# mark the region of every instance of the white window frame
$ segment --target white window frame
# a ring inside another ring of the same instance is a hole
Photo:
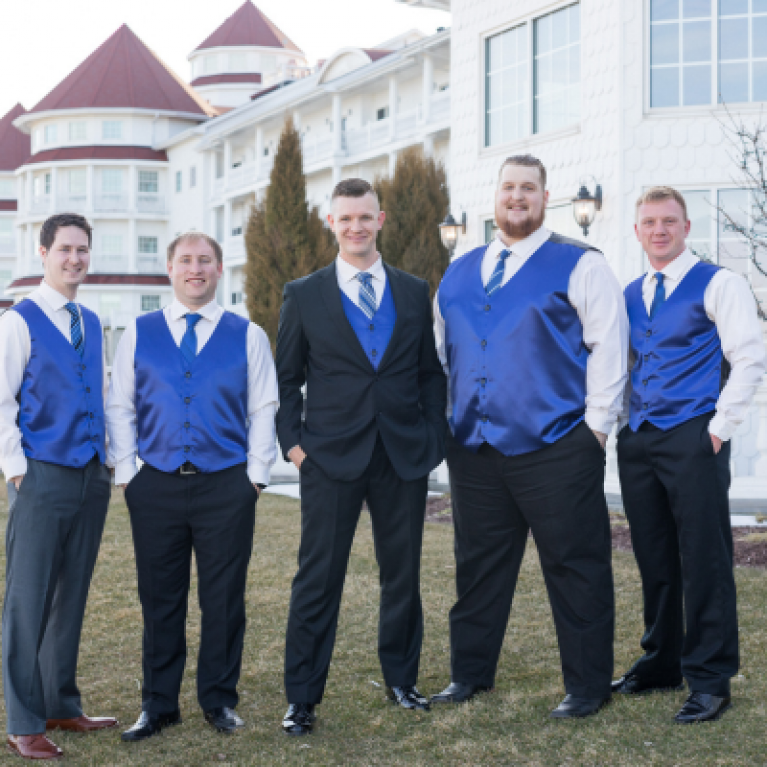
[[[197,169],[194,165],[189,167],[189,187],[192,188],[196,187],[197,181]]]
[[[101,194],[106,195],[120,195],[124,193],[124,174],[122,170],[114,168],[103,168],[100,173],[101,179]],[[119,179],[119,186],[115,185],[115,188],[110,188],[107,180],[116,180]]]
[[[68,127],[68,137],[70,141],[83,141],[87,140],[87,121],[70,121]]]
[[[100,240],[101,249],[99,255],[110,257],[119,257],[126,255],[124,251],[123,238],[122,234],[113,234],[102,234]]]
[[[161,307],[161,295],[141,295],[141,311],[143,312],[158,311]]]
[[[176,171],[174,179],[174,188],[176,193],[180,193],[182,191],[183,187],[182,171],[178,170],[180,171]]]
[[[51,124],[45,125],[44,130],[44,141],[45,145],[57,144],[58,138],[58,124]]]
[[[119,120],[104,120],[102,123],[102,140],[117,140],[121,141],[123,138],[123,122]]]
[[[159,251],[159,239],[157,236],[145,235],[138,235],[138,253],[142,255],[156,255]]]
[[[138,192],[144,194],[159,194],[159,172],[152,170],[138,170]]]

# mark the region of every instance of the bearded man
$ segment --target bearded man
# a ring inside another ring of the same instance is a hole
[[[460,703],[494,687],[496,670],[529,530],[536,543],[556,625],[566,697],[550,715],[555,718],[583,717],[595,713],[610,699],[613,662],[614,603],[609,522],[603,487],[606,439],[620,411],[627,370],[628,323],[620,286],[601,252],[548,231],[543,225],[548,197],[545,168],[539,159],[527,155],[508,158],[501,167],[495,201],[498,236],[489,244],[463,255],[449,266],[435,298],[435,334],[439,355],[449,377],[452,411],[447,447],[455,528],[457,601],[450,614],[451,648],[451,685],[431,699],[433,703]]]

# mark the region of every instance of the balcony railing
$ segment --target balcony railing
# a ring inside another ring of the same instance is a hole
[[[128,257],[125,255],[92,254],[90,271],[96,273],[123,273],[128,271]]]
[[[137,210],[141,212],[158,213],[165,213],[166,209],[166,201],[164,195],[153,193],[139,193],[137,197]]]
[[[256,169],[255,162],[249,162],[236,167],[232,168],[227,178],[226,188],[229,190],[236,189],[254,183],[256,179]]]
[[[262,158],[260,164],[259,163],[258,181],[260,181],[268,179],[271,173],[274,163],[274,155],[270,155]]]
[[[128,209],[128,195],[119,193],[104,194],[96,195],[94,199],[94,210],[99,211],[124,211]]]
[[[39,196],[33,196],[31,203],[31,211],[38,213],[49,213],[51,206],[51,195],[41,195]]]
[[[242,257],[246,255],[246,251],[244,238],[241,234],[238,236],[232,236],[226,239],[224,250],[224,255],[225,259]]]
[[[347,131],[345,143],[348,154],[353,155],[361,153],[381,146],[389,142],[390,138],[391,123],[390,119],[386,119],[379,121],[373,122],[362,128]]]
[[[15,238],[11,237],[0,237],[0,255],[14,255],[16,251],[16,243]]]
[[[310,141],[306,139],[302,141],[302,150],[304,166],[310,166],[329,158],[333,153],[333,136],[329,137]]]
[[[80,212],[85,210],[87,206],[87,198],[86,194],[76,194],[71,193],[67,194],[60,194],[57,199],[56,204],[57,210],[64,212]]]
[[[430,123],[435,122],[441,122],[450,118],[450,107],[451,103],[449,89],[438,94],[432,99],[430,107]]]
[[[151,254],[153,255],[141,254],[137,256],[137,269],[139,273],[155,274],[167,272],[166,265],[163,260],[159,255]]]

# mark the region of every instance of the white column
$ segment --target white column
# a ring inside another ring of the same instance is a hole
[[[50,204],[49,211],[55,214],[59,212],[58,201],[58,180],[57,167],[53,166],[51,169],[51,183]]]
[[[434,79],[434,67],[432,58],[425,54],[423,62],[422,119],[424,124],[428,124],[430,120],[431,110],[431,103],[433,91]]]
[[[35,250],[35,244],[33,241],[33,226],[30,222],[25,228],[24,237],[25,244],[24,249],[25,273],[38,272],[36,261],[38,256]]]
[[[394,140],[396,133],[396,121],[397,111],[398,89],[396,75],[391,75],[389,78],[389,127],[390,125],[389,136],[390,140]]]
[[[231,293],[232,279],[232,267],[226,267],[223,272],[224,292],[224,306],[227,307],[231,306],[231,301],[232,297]]]
[[[227,184],[227,180],[230,176],[232,163],[232,147],[231,140],[227,139],[224,142],[224,175],[225,185]]]
[[[232,225],[232,204],[231,200],[227,199],[224,204],[224,234],[223,241],[221,244],[224,251],[224,258],[228,257],[227,249],[227,245],[232,235],[231,233]]]
[[[341,181],[342,170],[342,166],[338,163],[334,163],[332,167],[332,182],[334,186]]]
[[[388,169],[389,177],[393,177],[396,169],[397,153],[396,151],[391,151],[388,156]]]
[[[132,213],[138,210],[138,176],[137,169],[134,165],[130,165],[128,171],[128,211]]]
[[[128,222],[128,272],[134,274],[138,272],[138,251],[137,232],[136,219],[132,214]]]
[[[343,150],[342,117],[341,104],[341,97],[339,93],[333,94],[332,105],[333,139],[333,148],[334,154],[341,154]]]
[[[296,130],[300,132],[301,124],[301,116],[299,111],[295,110],[292,115],[293,123]]]
[[[425,156],[430,157],[434,155],[434,135],[428,135],[424,137],[423,144],[423,148]]]
[[[256,179],[258,180],[260,176],[264,150],[264,134],[262,126],[258,126],[256,129],[256,138],[255,151],[256,155],[255,162],[255,167]]]
[[[89,164],[86,168],[86,211],[91,212],[95,209],[95,174],[93,165]]]
[[[25,185],[26,195],[26,210],[31,213],[32,212],[34,193],[33,174],[31,170],[26,171],[26,181]]]

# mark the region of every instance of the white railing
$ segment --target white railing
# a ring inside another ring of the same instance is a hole
[[[269,177],[274,164],[274,155],[270,155],[262,158],[259,164],[258,181],[267,180]]]
[[[91,262],[90,271],[97,273],[123,273],[128,271],[128,261],[127,256],[122,255],[91,254]]]
[[[0,237],[0,255],[11,255],[15,254],[16,250],[16,242],[14,238]]]
[[[137,269],[139,273],[158,274],[158,273],[163,274],[167,271],[166,266],[162,258],[158,255],[148,255],[144,254],[137,256]]]
[[[94,197],[94,210],[99,211],[124,211],[128,209],[128,195],[120,193],[111,193],[103,194],[103,193]]]
[[[318,163],[331,157],[333,153],[333,135],[329,137],[310,141],[305,139],[302,142],[302,150],[304,166],[310,166]]]
[[[227,190],[236,189],[254,183],[256,179],[256,171],[255,162],[248,162],[237,167],[231,168],[226,180],[226,186]]]
[[[165,213],[166,209],[166,201],[164,195],[153,193],[139,193],[136,202],[138,211],[154,213]]]
[[[234,258],[239,258],[245,256],[246,252],[244,237],[241,235],[228,237],[226,240],[224,250],[224,255],[225,259]]]
[[[57,210],[64,212],[80,212],[85,210],[87,206],[87,196],[84,194],[61,194],[58,196],[56,204]]]
[[[389,142],[390,138],[391,122],[389,118],[384,120],[372,122],[363,128],[347,131],[345,144],[349,155],[353,155],[365,152],[382,146]]]
[[[31,209],[33,212],[46,213],[50,211],[52,199],[50,195],[34,196],[31,202]]]
[[[430,106],[430,116],[429,123],[442,122],[450,119],[450,106],[451,102],[449,89],[440,93],[432,98]]]

